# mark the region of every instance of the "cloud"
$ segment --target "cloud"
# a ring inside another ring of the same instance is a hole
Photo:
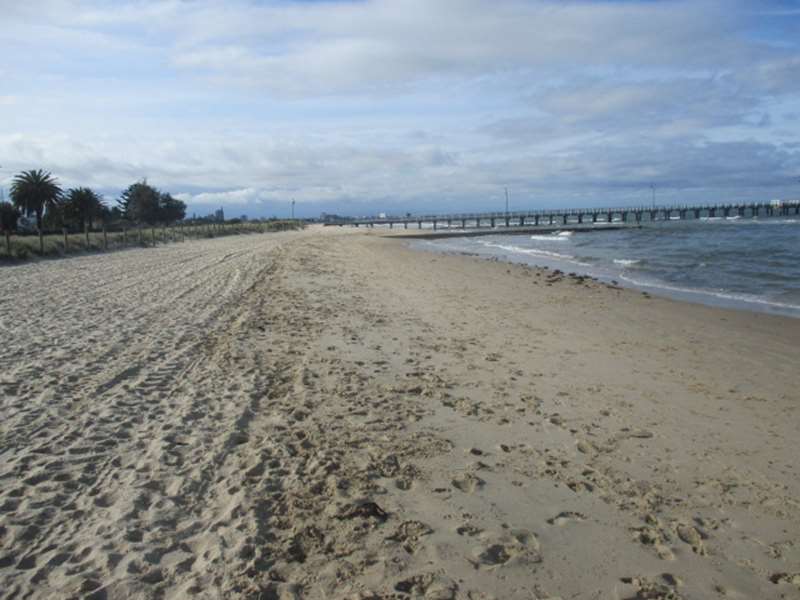
[[[497,201],[504,186],[510,186],[517,207],[551,206],[565,203],[596,204],[635,202],[654,180],[662,194],[677,201],[703,197],[710,192],[723,197],[743,197],[768,190],[773,197],[794,187],[793,174],[800,172],[800,150],[796,147],[751,141],[709,142],[692,137],[649,141],[627,139],[625,143],[609,144],[600,139],[553,152],[534,147],[486,152],[475,150],[454,154],[443,148],[422,143],[402,149],[322,144],[312,139],[279,140],[266,145],[256,139],[222,142],[216,139],[175,140],[155,148],[129,146],[124,154],[110,151],[120,143],[113,139],[99,146],[72,139],[31,141],[21,137],[0,139],[0,151],[13,145],[18,156],[50,166],[64,186],[91,185],[113,198],[127,185],[144,177],[158,187],[171,191],[201,213],[221,205],[252,214],[271,214],[294,197],[309,214],[347,210],[363,214],[379,209],[401,211],[429,211],[433,205],[448,210],[480,209]],[[12,163],[13,170],[24,168],[23,163]]]
[[[382,92],[436,78],[478,77],[493,73],[531,71],[555,76],[565,68],[606,68],[609,64],[624,63],[627,67],[673,69],[713,69],[775,54],[775,50],[752,41],[745,43],[738,35],[742,22],[733,2],[703,0],[658,2],[576,2],[512,0],[500,3],[489,0],[374,0],[359,2],[278,2],[256,3],[238,0],[222,3],[211,0],[147,2],[63,2],[42,0],[11,5],[5,36],[20,42],[35,33],[54,43],[68,43],[73,47],[160,48],[173,67],[224,83],[261,87],[277,95],[331,94],[358,91]]]
[[[375,0],[367,2],[315,3],[280,5],[238,5],[238,10],[194,2],[190,19],[174,15],[183,24],[172,52],[173,66],[226,82],[263,87],[278,95],[331,94],[359,91],[380,93],[436,78],[476,77],[505,72],[533,72],[554,77],[564,68],[603,68],[618,61],[641,68],[704,69],[736,64],[755,53],[767,55],[771,50],[751,42],[744,47],[735,34],[737,23],[729,3],[701,1],[665,3],[517,1],[499,3],[486,0]]]
[[[0,117],[0,185],[13,170],[42,167],[53,171],[65,185],[91,185],[111,196],[142,176],[203,210],[220,205],[270,211],[294,197],[310,210],[370,212],[384,210],[477,209],[497,202],[503,186],[511,186],[515,201],[530,205],[635,201],[652,180],[677,197],[796,195],[790,175],[800,172],[797,147],[790,144],[800,136],[800,63],[795,35],[800,21],[779,2],[752,3],[738,0],[599,1],[511,0],[380,0],[309,2],[232,0],[31,0],[24,2],[1,2],[5,21],[0,36],[5,51]]]
[[[203,192],[195,194],[187,193],[179,193],[175,197],[193,205],[226,206],[232,205],[237,206],[250,205],[266,199],[263,192],[253,188],[244,188],[217,192]]]
[[[529,96],[525,114],[488,123],[482,126],[481,130],[494,137],[522,140],[565,140],[579,136],[583,140],[601,135],[607,144],[628,136],[662,138],[705,135],[714,129],[735,127],[746,128],[763,127],[770,124],[764,105],[764,96],[753,86],[742,85],[740,78],[723,74],[703,77],[678,76],[639,80],[613,80],[597,78],[585,79],[578,77],[567,83],[544,87]]]

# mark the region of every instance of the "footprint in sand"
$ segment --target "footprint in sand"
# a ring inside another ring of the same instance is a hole
[[[800,572],[794,573],[779,572],[770,575],[769,579],[773,584],[778,585],[786,584],[789,585],[793,585],[800,590]]]
[[[634,529],[635,534],[635,539],[644,545],[652,547],[660,559],[664,560],[675,560],[674,554],[667,544],[660,525],[655,521],[651,521],[651,526],[646,526]]]
[[[472,537],[483,533],[483,529],[480,528],[471,524],[467,524],[460,526],[456,530],[457,535]]]
[[[397,529],[388,539],[400,543],[406,551],[411,554],[415,553],[421,544],[420,539],[433,533],[433,529],[424,523],[414,520],[405,521],[399,525]]]
[[[678,578],[668,573],[666,573],[660,576],[660,581],[656,579],[644,577],[625,577],[621,579],[622,583],[633,588],[635,595],[631,596],[625,596],[625,600],[681,600],[685,597],[678,592],[676,588],[682,585],[682,581]]]
[[[421,597],[439,600],[450,600],[455,598],[458,590],[458,584],[447,576],[431,573],[423,573],[398,582],[395,586],[396,591],[411,595],[413,597]]]
[[[547,523],[551,525],[563,526],[572,523],[585,521],[588,518],[583,514],[579,512],[569,511],[563,511],[554,517],[547,519]]]
[[[705,556],[707,552],[703,541],[704,537],[696,528],[690,525],[678,524],[676,530],[678,537],[685,543],[692,547],[693,552],[701,556]]]
[[[472,493],[485,485],[485,481],[471,473],[463,473],[452,479],[451,484],[459,490],[465,493]]]
[[[486,535],[484,544],[473,550],[473,563],[477,568],[490,569],[509,566],[517,566],[534,564],[542,561],[539,542],[534,533],[520,529],[498,536]]]

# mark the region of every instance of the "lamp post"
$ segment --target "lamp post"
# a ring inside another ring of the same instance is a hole
[[[295,201],[296,200],[292,199],[291,204],[291,219],[294,220],[294,215]]]
[[[509,198],[508,189],[509,188],[505,187],[505,216],[508,216],[509,210]]]
[[[655,208],[655,191],[656,187],[654,183],[651,183],[650,188],[651,186],[652,198],[652,207]]]

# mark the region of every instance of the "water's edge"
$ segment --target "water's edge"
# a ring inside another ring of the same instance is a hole
[[[569,243],[555,243],[559,233],[549,233],[542,236],[532,235],[529,242],[520,235],[514,242],[506,236],[500,236],[477,239],[454,238],[434,240],[407,240],[410,248],[448,254],[473,256],[477,258],[546,267],[593,277],[608,283],[612,283],[664,297],[712,306],[800,318],[800,302],[796,302],[793,296],[790,301],[767,297],[762,294],[753,293],[745,286],[752,285],[753,291],[759,290],[758,281],[741,283],[740,290],[728,290],[724,288],[712,290],[679,284],[654,277],[651,272],[646,276],[636,269],[640,260],[629,258],[618,258],[601,263],[587,260],[560,250]],[[584,248],[572,248],[573,253],[577,250],[597,250],[597,247],[613,245],[614,240],[601,240],[608,232],[599,231],[582,233],[581,240],[600,235],[596,247],[592,248],[593,242],[583,243]],[[682,240],[675,240],[674,245],[675,254],[688,252]],[[709,272],[725,274],[724,269],[713,266]],[[763,277],[771,274],[766,272],[755,274]],[[731,260],[723,256],[718,260]],[[704,236],[709,233],[704,231],[700,235]],[[729,232],[722,230],[724,236]],[[566,231],[562,236],[570,235]]]

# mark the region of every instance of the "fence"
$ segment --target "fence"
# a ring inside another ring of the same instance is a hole
[[[184,242],[195,239],[206,239],[224,236],[281,231],[300,228],[302,223],[296,221],[270,221],[266,222],[210,223],[177,224],[170,226],[140,226],[105,228],[80,233],[64,230],[60,233],[24,234],[4,232],[0,246],[0,259],[24,259],[36,256],[47,256],[54,257],[87,252],[102,252],[137,247],[152,247],[163,244]]]

